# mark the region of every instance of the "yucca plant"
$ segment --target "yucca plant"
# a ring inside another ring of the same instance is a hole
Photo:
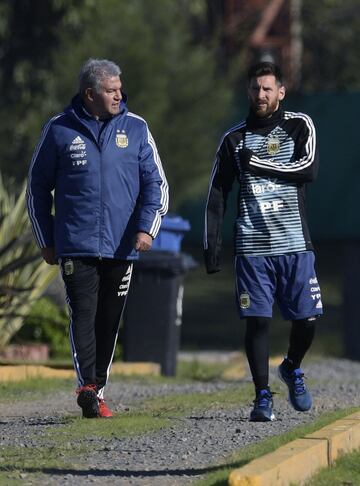
[[[0,346],[5,346],[23,325],[23,321],[34,303],[43,293],[58,271],[57,266],[49,266],[42,260],[39,250],[34,241],[26,208],[25,194],[26,190],[26,183],[17,197],[11,187],[6,188],[0,173]]]

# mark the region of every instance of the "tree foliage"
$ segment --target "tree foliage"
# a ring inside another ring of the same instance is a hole
[[[91,0],[15,0],[10,1],[1,0],[0,7],[0,87],[2,95],[0,99],[0,114],[1,118],[0,131],[0,156],[1,170],[5,176],[15,176],[20,183],[26,174],[30,156],[45,118],[57,108],[58,102],[54,96],[56,85],[62,81],[56,78],[53,71],[57,56],[62,47],[64,38],[71,37],[75,40],[77,33],[82,31],[82,26],[92,4]]]
[[[204,173],[208,178],[208,168],[214,152],[220,130],[229,116],[231,97],[231,91],[225,78],[217,70],[215,54],[211,46],[194,43],[189,27],[190,1],[174,2],[170,0],[159,0],[152,2],[137,0],[130,2],[115,0],[106,0],[107,8],[100,8],[90,27],[84,35],[82,43],[72,48],[74,58],[79,60],[91,56],[112,58],[119,63],[123,71],[124,88],[129,97],[128,104],[130,110],[139,114],[147,120],[156,140],[169,182],[171,191],[171,205],[173,209],[196,190]],[[98,23],[107,29],[95,29]]]
[[[142,0],[105,0],[101,2],[79,1],[61,2],[53,0],[44,3],[48,6],[34,24],[24,17],[28,5],[45,5],[40,0],[16,0],[23,6],[18,28],[19,43],[35,38],[35,49],[16,49],[12,44],[2,56],[8,75],[2,77],[2,85],[8,87],[9,94],[1,107],[3,113],[9,106],[9,101],[18,98],[17,108],[0,134],[0,138],[7,139],[15,132],[14,143],[5,150],[0,148],[0,160],[6,161],[7,172],[24,177],[31,153],[46,117],[63,109],[77,89],[77,74],[82,63],[89,57],[110,58],[120,65],[123,71],[122,80],[129,99],[128,108],[146,119],[157,143],[171,189],[171,205],[172,209],[204,184],[220,132],[226,123],[231,105],[231,89],[224,76],[217,68],[215,52],[210,43],[202,44],[194,41],[189,21],[196,15],[201,22],[205,14],[204,2],[157,0],[150,2]],[[14,10],[8,5],[8,25],[12,25]],[[46,22],[46,29],[42,32],[35,27]],[[37,49],[42,44],[43,58]],[[22,24],[26,32],[23,37]]]
[[[225,63],[224,38],[228,39],[226,32],[224,3],[217,0],[115,0],[0,0],[0,86],[2,94],[0,101],[0,163],[3,174],[16,177],[20,183],[25,177],[30,158],[43,125],[48,117],[63,109],[77,89],[77,74],[82,63],[89,57],[102,57],[112,59],[122,67],[125,90],[129,96],[128,107],[146,119],[156,140],[170,184],[172,209],[176,209],[183,201],[205,191],[209,172],[219,136],[234,118],[234,99],[243,89],[241,83],[247,68],[246,45],[252,26],[244,21],[239,25],[233,42],[236,49]],[[304,47],[302,88],[306,91],[323,90],[359,90],[359,58],[357,50],[360,18],[358,0],[303,0],[303,37]]]
[[[358,51],[358,47],[360,40],[360,2],[356,0],[308,0],[303,0],[303,7],[302,11],[304,54],[303,58],[302,87],[305,91],[360,91],[360,57]]]

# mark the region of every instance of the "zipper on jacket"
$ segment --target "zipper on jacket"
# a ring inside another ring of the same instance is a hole
[[[102,200],[103,187],[102,174],[102,146],[96,136],[92,129],[80,118],[74,109],[72,109],[72,115],[87,131],[90,135],[94,142],[99,152],[100,160],[99,172],[100,184],[99,193],[100,191],[99,204],[99,208],[100,212],[99,219],[99,251],[98,256],[99,260],[102,260],[101,248],[102,246],[102,240],[101,233],[103,221]],[[105,131],[108,127],[104,127]]]

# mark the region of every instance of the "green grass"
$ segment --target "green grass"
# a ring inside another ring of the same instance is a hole
[[[116,437],[146,434],[171,425],[171,419],[151,416],[149,413],[137,412],[114,417],[112,420],[84,420],[80,418],[66,418],[63,425],[54,429],[50,428],[37,439],[36,447],[26,448],[20,446],[16,447],[12,446],[0,447],[0,485],[10,486],[24,483],[24,475],[33,484],[37,484],[42,479],[42,484],[46,484],[46,476],[55,475],[63,476],[69,473],[89,472],[85,459],[87,454],[103,450],[106,445],[106,440]]]
[[[88,451],[93,452],[99,451],[106,447],[106,441],[116,437],[138,435],[149,433],[178,424],[177,420],[185,416],[213,408],[219,405],[230,408],[248,402],[252,393],[252,386],[246,384],[233,389],[210,393],[193,393],[165,396],[146,400],[134,411],[117,415],[111,420],[84,420],[80,418],[66,417],[62,425],[56,427],[56,434],[51,427],[37,440],[37,447],[32,448],[16,447],[0,447],[0,484],[13,485],[22,483],[17,482],[20,474],[26,474],[30,480],[34,480],[34,476],[44,473],[65,474],[69,470],[80,471],[85,467],[76,463],[82,461]],[[12,388],[15,391],[14,384]]]
[[[202,363],[195,359],[189,362],[179,362],[177,366],[177,373],[176,375],[178,379],[206,382],[221,378],[222,373],[224,372],[229,365],[222,363]]]
[[[152,433],[165,428],[173,426],[183,417],[208,411],[220,405],[224,408],[230,408],[249,403],[253,397],[253,386],[249,383],[239,383],[230,389],[209,393],[191,393],[163,396],[145,400],[132,410],[117,415],[111,420],[87,420],[71,417],[64,418],[62,425],[56,427],[56,434],[53,428],[48,428],[41,437],[37,436],[36,447],[0,447],[0,485],[10,486],[23,483],[25,474],[28,479],[32,481],[50,474],[64,474],[68,471],[82,471],[84,467],[84,458],[89,450],[89,442],[91,453],[103,450],[109,439]],[[230,456],[228,460],[220,464],[209,464],[208,469],[213,471],[202,481],[198,482],[196,486],[218,486],[227,484],[227,479],[231,470],[246,464],[253,459],[272,451],[288,442],[320,428],[355,411],[351,409],[328,413],[317,419],[315,423],[296,428],[286,433],[249,446]],[[30,380],[21,383],[1,384],[1,401],[15,398],[36,397],[49,393],[54,389],[68,389],[73,386],[72,380]],[[206,365],[196,364],[196,373],[187,365],[183,371],[185,377],[197,376],[199,372],[211,375],[220,371],[215,368],[207,369]],[[176,382],[175,378],[165,378],[170,382]]]
[[[250,384],[240,384],[235,387],[230,389],[211,393],[193,393],[154,398],[146,401],[144,405],[145,409],[149,409],[153,413],[162,416],[170,413],[176,416],[186,415],[191,412],[201,409],[206,410],[220,406],[227,408],[238,406],[248,403],[253,397],[253,386]]]
[[[29,379],[16,382],[10,382],[0,383],[0,402],[7,402],[36,400],[50,394],[55,390],[74,390],[74,380],[70,379],[51,379],[36,378],[32,379]]]
[[[345,455],[337,460],[333,467],[325,469],[316,474],[310,481],[305,484],[305,486],[356,486],[360,485],[360,451],[355,451],[346,455]]]
[[[221,375],[228,365],[221,363],[201,363],[195,360],[190,362],[178,362],[176,377],[154,376],[133,376],[111,375],[110,382],[118,382],[118,381],[130,383],[134,382],[147,384],[174,383],[184,383],[194,381],[212,381],[220,378]],[[15,382],[8,382],[0,383],[0,402],[12,402],[16,399],[18,401],[23,401],[36,400],[50,394],[55,390],[59,390],[73,392],[76,386],[75,379],[55,379],[33,378]],[[46,366],[51,366],[53,362],[49,362]],[[56,361],[54,367],[59,367]]]
[[[144,383],[183,383],[195,381],[210,382],[221,378],[222,374],[229,365],[224,363],[213,363],[201,362],[195,359],[188,362],[182,361],[177,362],[176,376],[172,377],[160,376],[131,376],[111,375],[111,382],[119,381],[124,382],[135,382],[133,381]]]
[[[116,415],[110,420],[84,420],[81,418],[67,418],[63,426],[57,427],[55,436],[53,437],[53,431],[49,430],[46,435],[46,442],[50,437],[56,444],[62,444],[70,441],[71,443],[76,442],[81,443],[85,437],[85,443],[89,438],[100,444],[102,439],[109,439],[113,437],[127,437],[136,435],[140,435],[155,431],[171,425],[171,419],[164,416],[155,416],[148,412],[136,411],[138,412],[126,413],[120,415]]]
[[[206,475],[204,479],[194,483],[193,486],[227,486],[228,482],[228,476],[233,469],[239,468],[245,465],[251,461],[268,453],[272,452],[281,446],[287,443],[319,429],[358,410],[353,408],[324,414],[311,424],[294,428],[290,431],[280,435],[269,438],[256,444],[251,445],[242,449],[238,452],[230,456],[228,460],[213,468],[217,470]],[[341,482],[336,484],[343,485]],[[354,486],[358,484],[354,482]],[[321,483],[325,486],[326,483]]]
[[[1,453],[0,462],[0,485],[23,484],[21,481],[17,482],[21,473],[25,474],[30,473],[37,473],[46,470],[54,469],[58,470],[68,468],[69,464],[68,458],[80,455],[86,453],[88,448],[85,443],[79,444],[72,444],[64,442],[63,444],[57,443],[52,446],[45,446],[33,448],[29,448],[10,446],[0,448]]]
[[[210,393],[192,393],[163,396],[146,400],[133,412],[122,413],[107,421],[101,420],[83,420],[79,418],[67,418],[64,425],[56,429],[56,436],[54,440],[62,442],[66,441],[79,440],[84,436],[105,439],[113,437],[128,436],[150,432],[173,425],[173,420],[204,410],[210,410],[217,407],[230,408],[248,403],[252,397],[253,391],[251,385],[247,384],[232,389]],[[48,435],[52,436],[52,432],[48,431]]]

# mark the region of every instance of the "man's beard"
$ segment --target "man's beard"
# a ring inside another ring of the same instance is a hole
[[[269,104],[263,105],[260,107],[254,102],[251,103],[251,108],[257,117],[261,118],[265,118],[269,117],[277,110],[278,106],[278,101],[274,101],[273,103]]]

